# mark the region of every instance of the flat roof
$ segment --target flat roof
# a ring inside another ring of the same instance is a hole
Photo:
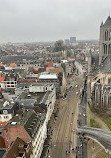
[[[31,102],[38,104],[40,103],[46,93],[47,92],[30,92],[28,93],[22,93],[22,95],[20,97],[21,103],[23,100],[27,100],[27,104],[29,104],[31,99]]]
[[[42,75],[42,73],[39,78],[40,79],[57,79],[57,75],[55,74],[50,74],[44,75],[46,74]]]

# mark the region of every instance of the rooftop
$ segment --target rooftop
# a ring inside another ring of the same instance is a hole
[[[21,102],[24,102],[25,104],[27,104],[27,105],[30,104],[31,105],[31,103],[36,103],[36,104],[39,104],[41,101],[46,93],[46,92],[35,92],[34,94],[33,92],[29,92],[29,93],[22,93],[22,95],[20,97]],[[26,101],[24,102],[24,101]],[[26,103],[25,102],[26,102]]]
[[[55,74],[41,74],[39,77],[39,79],[57,79],[57,75]]]
[[[5,148],[5,142],[2,136],[0,136],[0,148]]]
[[[4,155],[3,158],[12,158],[14,154],[14,158],[15,157],[25,154],[23,153],[26,153],[26,149],[30,149],[30,144],[27,143],[18,137],[16,139],[12,144],[7,150]],[[30,154],[31,152],[30,150],[28,153],[29,155],[25,155],[26,158],[28,158]]]
[[[9,81],[11,77],[12,79],[13,77],[13,81],[16,81],[18,77],[18,74],[12,73],[8,73],[10,74],[6,74],[4,82],[5,81]]]
[[[110,26],[111,28],[111,17],[109,15],[106,21],[105,20],[104,26]]]
[[[45,119],[46,113],[39,113],[37,114],[34,110],[30,109],[32,110],[28,110],[26,111],[21,115],[14,116],[9,122],[7,125],[10,126],[17,126],[15,125],[23,126],[30,136],[31,137],[33,137],[35,133],[33,132],[37,129],[38,131],[38,127],[39,128],[42,123],[43,125],[43,123]]]
[[[3,128],[7,123],[8,122],[0,122],[0,128]]]
[[[4,81],[4,77],[0,77],[0,82]]]
[[[109,73],[110,75],[111,71],[111,56],[106,57],[105,59],[101,64],[100,68],[100,72],[107,73]]]
[[[0,149],[0,158],[2,158],[4,154],[6,151],[5,149]]]
[[[43,104],[45,104],[48,97],[51,92],[49,91],[48,90],[44,97],[42,101]]]
[[[28,87],[32,84],[30,83],[21,83],[17,85],[16,89],[30,88]]]
[[[11,109],[15,103],[13,101],[11,102],[5,101],[4,103],[3,99],[0,99],[0,109],[5,109],[3,108]]]

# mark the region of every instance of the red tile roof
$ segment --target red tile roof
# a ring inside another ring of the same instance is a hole
[[[48,67],[53,67],[54,62],[52,61],[50,61],[48,65]]]
[[[16,63],[12,63],[11,62],[10,67],[15,67],[16,65]]]
[[[25,148],[27,147],[27,143],[20,138],[18,136],[15,141],[11,143],[11,146],[10,144],[9,149],[8,147],[5,153],[2,158],[15,158],[20,156],[20,152],[21,154],[25,153],[25,157],[28,158],[30,157],[31,153],[31,144],[30,144],[28,152],[27,153]]]
[[[15,141],[16,138],[19,137],[25,141],[26,141],[26,142],[31,140],[31,138],[28,134],[24,128],[25,127],[19,126],[12,126],[8,127],[10,126],[4,126],[6,127],[2,130],[3,134],[3,135],[5,142],[6,147],[8,147],[11,142],[14,141]]]
[[[0,127],[4,127],[7,123],[8,122],[0,122]]]
[[[5,142],[3,138],[3,137],[0,136],[0,148],[5,148]]]
[[[3,80],[4,82],[4,77],[0,77],[0,84]]]

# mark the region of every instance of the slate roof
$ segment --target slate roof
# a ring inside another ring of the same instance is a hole
[[[107,56],[103,62],[102,63],[100,67],[100,72],[107,73],[111,73],[111,56]]]
[[[17,81],[18,75],[19,74],[10,73],[8,74],[6,74],[4,82],[5,81],[9,81],[11,77],[12,79],[13,77],[14,81]]]
[[[48,97],[51,92],[52,91],[47,91],[47,94],[46,92],[45,96],[41,102],[41,103],[46,104],[46,101]]]
[[[104,22],[104,26],[111,26],[111,17],[109,15],[105,23]]]
[[[37,93],[29,92],[29,93],[25,93],[25,92],[23,92],[20,97],[20,101],[23,102],[27,104],[26,106],[32,103],[36,103],[36,104],[39,104],[43,98],[46,93],[46,92],[36,92]],[[28,101],[31,103],[28,103]],[[26,101],[26,102],[25,102]],[[28,103],[28,104],[27,103]]]
[[[19,103],[21,106],[25,106],[29,107],[29,106],[33,107],[36,101],[35,99],[21,99]]]
[[[32,83],[21,83],[17,85],[17,88],[21,88],[22,89],[27,87],[28,89],[29,87],[31,84]]]
[[[99,63],[99,56],[92,56],[92,64],[96,63],[95,64],[97,67]]]
[[[18,115],[20,116],[15,116],[9,121],[11,122],[15,122],[20,125],[24,127],[24,128],[32,139],[33,137],[35,133],[34,134],[35,129],[38,130],[38,128],[39,128],[42,123],[43,125],[43,123],[45,119],[46,115],[45,113],[35,114],[37,113],[33,110],[29,110],[25,112],[24,112],[22,116]]]
[[[36,115],[36,114],[34,111],[24,125],[25,130],[27,131],[31,138],[33,137],[36,132],[34,131],[36,130],[40,129],[39,128],[44,122],[46,115],[47,114],[43,113],[41,115],[41,113]]]
[[[12,69],[10,70],[0,69],[0,71],[7,73],[15,73],[24,72],[24,69]]]

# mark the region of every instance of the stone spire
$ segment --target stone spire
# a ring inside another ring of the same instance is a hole
[[[102,20],[100,27],[102,27],[103,26],[103,22]]]
[[[111,26],[111,17],[109,15],[105,23],[104,22],[104,26]]]

